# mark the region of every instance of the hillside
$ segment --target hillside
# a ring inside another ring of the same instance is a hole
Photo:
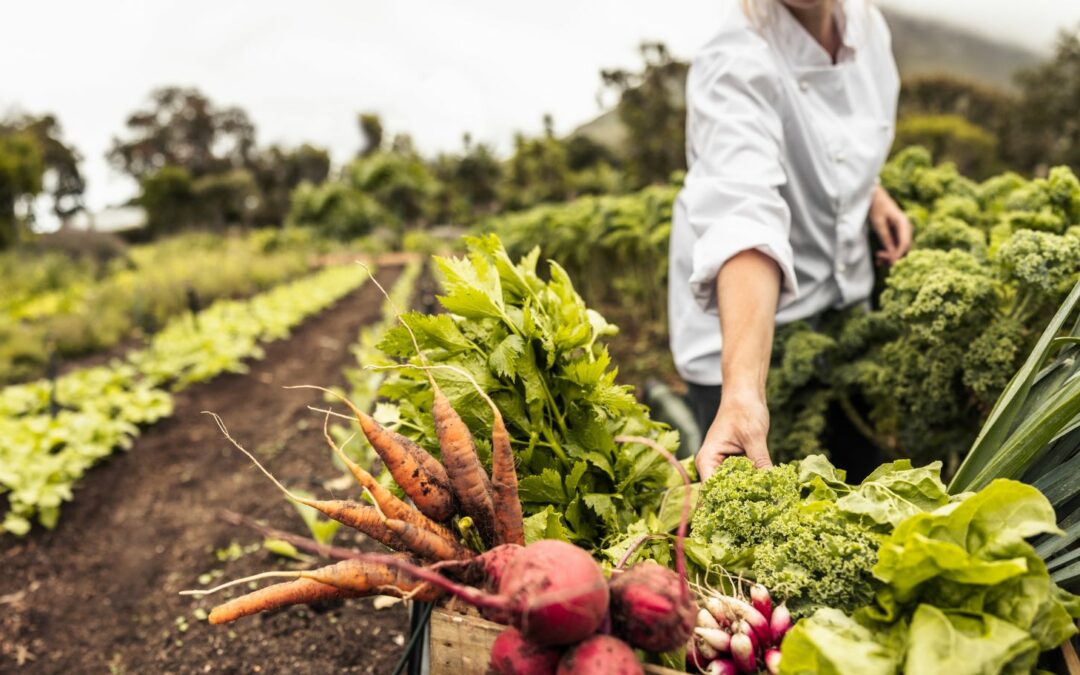
[[[1040,58],[1037,54],[1020,47],[989,39],[962,28],[940,23],[882,8],[892,32],[894,52],[902,77],[930,73],[945,73],[978,81],[985,84],[1006,88],[1011,87],[1013,74],[1019,69],[1036,63]],[[624,143],[625,135],[615,110],[608,110],[582,125],[571,135],[583,135],[610,148],[617,149]]]

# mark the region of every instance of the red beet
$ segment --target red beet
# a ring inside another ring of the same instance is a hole
[[[526,639],[541,645],[567,645],[580,641],[596,632],[603,622],[608,611],[609,591],[607,582],[600,568],[588,552],[571,544],[556,540],[543,540],[532,543],[505,568],[498,594],[519,610],[515,623]]]
[[[557,647],[542,647],[526,641],[516,629],[511,627],[503,631],[496,639],[492,647],[488,675],[555,675],[562,653]]]
[[[595,635],[568,651],[559,662],[557,675],[643,675],[644,672],[631,647],[619,639],[606,635]]]
[[[483,610],[494,610],[509,623],[520,630],[524,639],[540,645],[568,645],[578,642],[595,633],[607,616],[609,596],[607,581],[598,565],[586,551],[566,542],[554,540],[541,540],[523,548],[503,569],[497,595],[449,580],[435,569],[418,566],[398,557],[381,554],[365,554],[362,559],[387,564],[464,600]]]
[[[689,594],[684,592],[685,583],[677,573],[652,561],[647,561],[638,564],[614,578],[610,585],[611,595],[611,614],[614,633],[636,647],[652,652],[664,652],[682,647],[691,636],[696,622],[698,609]]]

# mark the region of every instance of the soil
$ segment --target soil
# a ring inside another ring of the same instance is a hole
[[[265,359],[253,363],[248,374],[223,376],[175,395],[176,414],[146,430],[131,449],[92,471],[76,490],[74,502],[66,505],[55,531],[35,531],[25,539],[0,538],[0,672],[37,673],[389,673],[400,656],[408,627],[407,611],[400,605],[376,610],[370,598],[318,607],[295,607],[247,618],[226,626],[211,626],[198,617],[228,594],[199,599],[177,595],[180,590],[201,587],[200,575],[214,575],[213,583],[290,565],[260,547],[261,536],[221,521],[224,508],[266,521],[271,526],[303,534],[305,530],[295,510],[243,456],[227,444],[203,409],[220,413],[233,436],[264,460],[270,471],[288,485],[326,494],[328,480],[338,478],[321,433],[322,418],[305,407],[322,401],[313,391],[281,389],[286,384],[344,385],[342,371],[353,360],[348,348],[363,324],[377,320],[382,300],[370,282],[298,328],[290,339],[267,345]],[[334,544],[371,546],[343,528]],[[401,269],[383,266],[377,275],[382,283],[390,285]]]

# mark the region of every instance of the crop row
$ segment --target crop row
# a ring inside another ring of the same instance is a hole
[[[52,250],[31,254],[11,252],[0,255],[0,384],[43,376],[52,351],[62,357],[72,357],[110,347],[127,338],[155,332],[174,316],[188,309],[192,302],[206,304],[218,299],[250,296],[309,271],[309,257],[320,245],[306,231],[256,232],[242,237],[200,233],[178,236],[156,243],[112,250],[95,262],[84,252],[78,259]]]
[[[77,370],[54,381],[44,380],[6,387],[0,394],[0,495],[6,494],[8,505],[0,530],[22,535],[30,529],[34,517],[46,528],[56,525],[62,503],[73,498],[73,485],[88,469],[120,448],[130,448],[141,427],[173,413],[171,392],[226,372],[245,372],[246,360],[263,356],[260,342],[284,338],[302,320],[324,309],[363,283],[368,274],[355,265],[328,268],[243,301],[223,300],[198,313],[179,316],[153,337],[148,346],[106,366]]]

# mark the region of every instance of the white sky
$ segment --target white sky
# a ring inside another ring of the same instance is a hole
[[[4,34],[0,44],[0,114],[13,109],[57,114],[69,139],[82,151],[91,209],[123,201],[133,194],[133,183],[110,169],[103,157],[113,136],[123,134],[126,115],[145,104],[150,89],[172,84],[198,87],[218,105],[241,105],[257,125],[259,144],[312,142],[330,148],[336,161],[346,160],[360,144],[355,113],[370,110],[380,113],[389,132],[409,131],[424,153],[458,149],[464,131],[505,151],[515,130],[538,133],[543,112],[553,113],[557,130],[564,133],[596,114],[600,68],[638,65],[636,45],[643,39],[662,39],[678,57],[687,57],[707,39],[725,0],[553,0],[541,3],[500,0],[308,0],[304,2],[219,0],[112,0],[78,1],[38,0],[8,4],[0,12]],[[876,0],[882,5],[940,19],[1047,53],[1058,28],[1080,24],[1080,2],[1056,0]]]

